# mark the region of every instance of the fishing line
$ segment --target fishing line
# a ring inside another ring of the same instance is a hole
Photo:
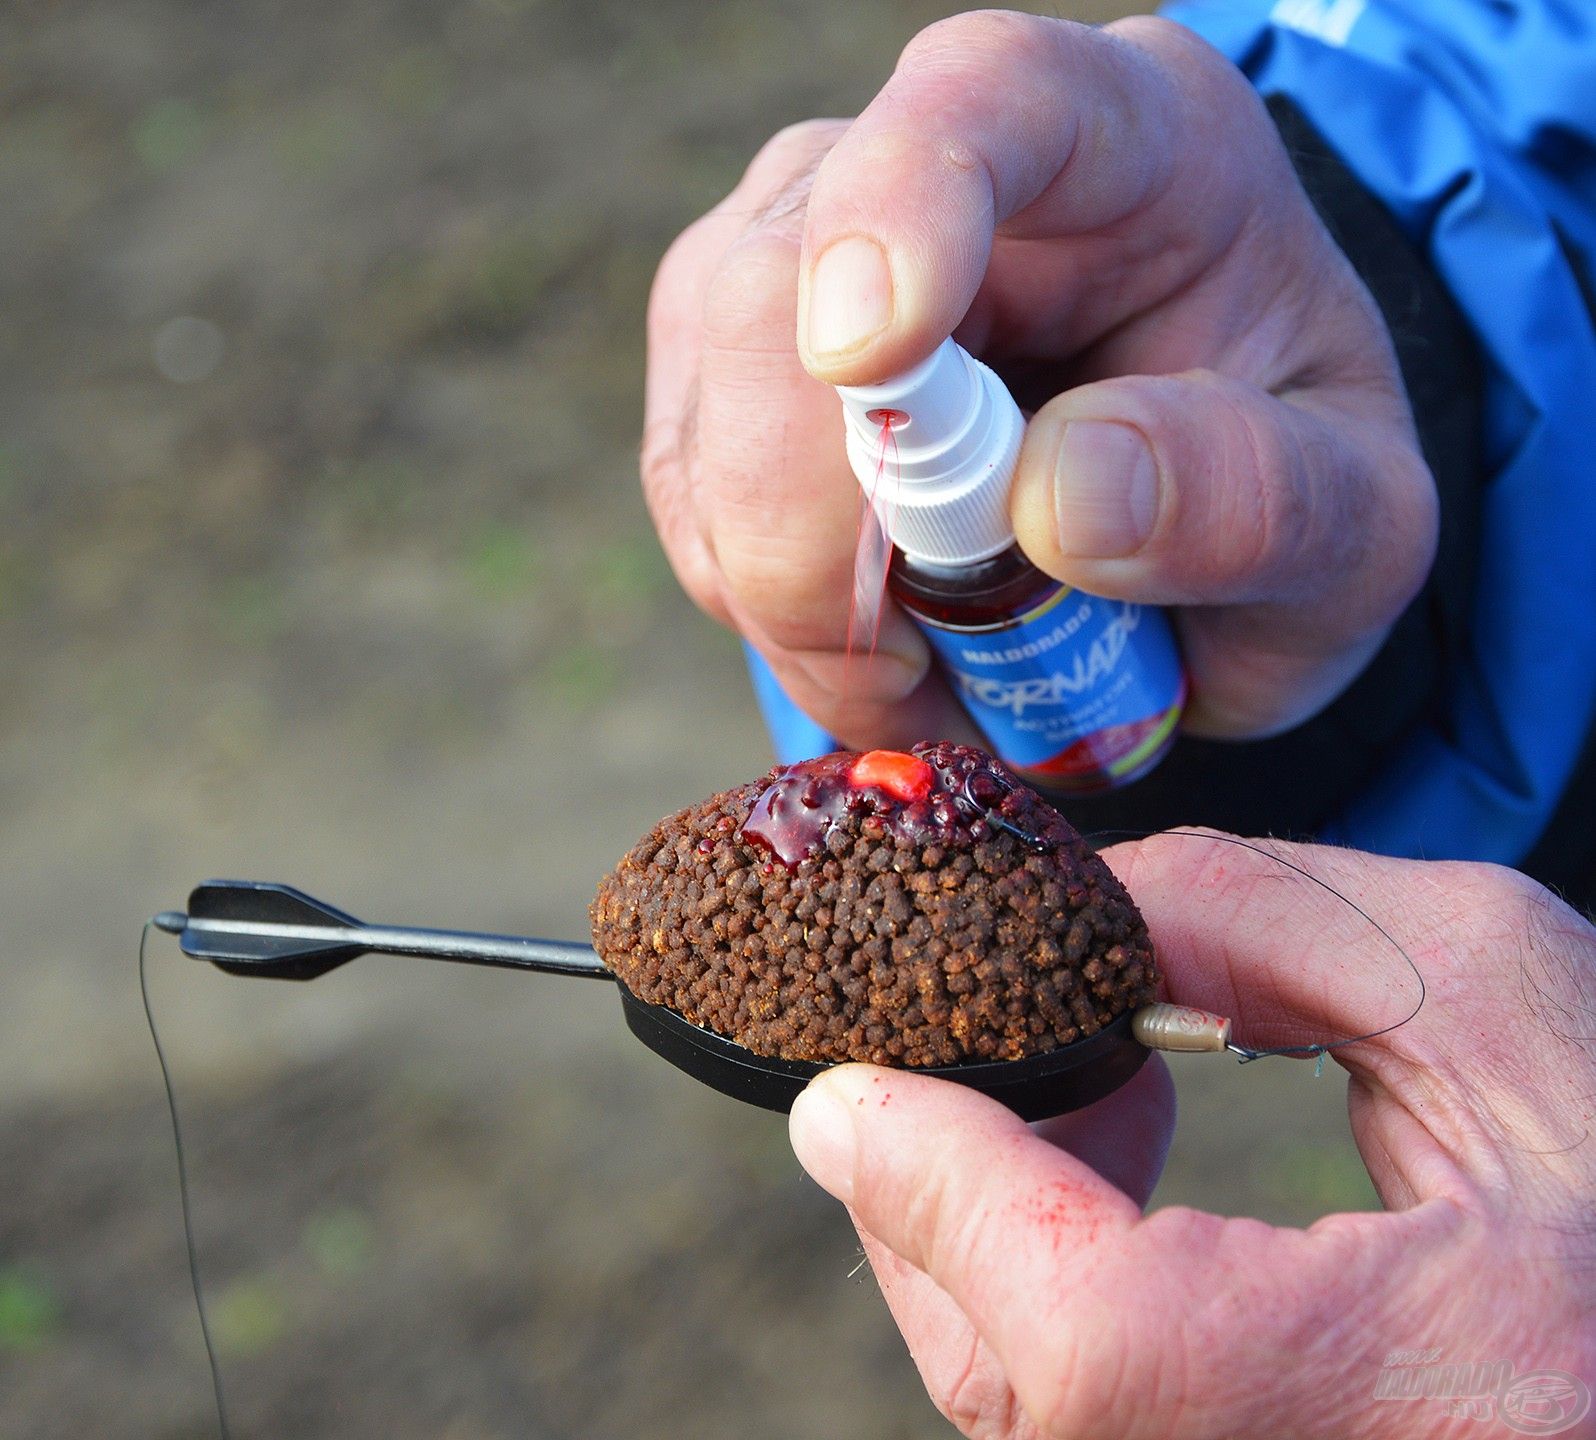
[[[1304,1058],[1317,1057],[1320,1069],[1326,1053],[1390,1034],[1415,1019],[1426,1003],[1427,991],[1423,975],[1407,951],[1375,917],[1334,886],[1308,870],[1259,845],[1240,838],[1211,832],[1179,829],[1156,831],[1125,829],[1104,829],[1085,834],[1082,838],[1092,845],[1103,839],[1148,839],[1162,834],[1225,842],[1255,852],[1298,874],[1348,906],[1367,923],[1393,948],[1413,974],[1419,986],[1418,998],[1411,1011],[1400,1019],[1380,1028],[1347,1038],[1305,1045],[1251,1048],[1232,1043],[1229,1047],[1243,1064],[1263,1058],[1289,1056]]]
[[[218,1360],[212,1338],[203,1293],[192,1215],[185,1149],[169,1064],[156,1027],[147,980],[146,956],[148,936],[158,922],[153,918],[144,925],[139,946],[139,982],[145,1016],[160,1068],[172,1126],[185,1244],[192,1289],[211,1376],[221,1440],[232,1440]]]

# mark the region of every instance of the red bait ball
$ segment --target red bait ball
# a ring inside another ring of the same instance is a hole
[[[881,789],[900,801],[911,802],[924,798],[931,791],[934,776],[929,766],[917,757],[902,752],[874,750],[859,755],[847,772],[852,783],[859,787],[873,786]]]

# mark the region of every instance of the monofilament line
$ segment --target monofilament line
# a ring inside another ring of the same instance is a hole
[[[160,1068],[172,1126],[185,1245],[192,1289],[211,1376],[221,1440],[232,1440],[218,1361],[212,1338],[203,1294],[192,1215],[185,1150],[170,1069],[157,1029],[152,1010],[146,972],[147,940],[155,923],[153,919],[143,927],[139,948],[139,983],[145,1016]]]

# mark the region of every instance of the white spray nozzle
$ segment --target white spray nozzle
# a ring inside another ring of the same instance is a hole
[[[1000,552],[1015,539],[1008,515],[1008,493],[1023,431],[1021,412],[998,377],[949,338],[916,367],[877,385],[837,387],[844,409],[848,455],[854,471],[890,527],[893,543],[913,558],[948,565],[967,564]],[[889,427],[888,456],[883,465],[883,444]]]

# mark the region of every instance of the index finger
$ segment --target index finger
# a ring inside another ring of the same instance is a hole
[[[1281,1401],[1288,1400],[1292,1419],[1342,1414],[1366,1394],[1348,1389],[1345,1373],[1368,1353],[1356,1346],[1325,1346],[1326,1333],[1358,1334],[1370,1349],[1381,1349],[1393,1320],[1410,1324],[1399,1303],[1419,1271],[1446,1250],[1458,1222],[1454,1208],[1438,1203],[1395,1215],[1341,1215],[1303,1232],[1172,1207],[1143,1219],[1135,1202],[1075,1157],[1052,1148],[990,1097],[929,1077],[848,1064],[823,1073],[799,1098],[790,1116],[793,1145],[809,1173],[852,1209],[857,1224],[947,1294],[1000,1362],[1026,1414],[1046,1435],[1137,1437],[1175,1433],[1257,1435],[1307,1432],[1283,1419]],[[1283,1367],[1293,1376],[1289,1395],[1280,1394]]]
[[[1425,986],[1414,955],[1427,956],[1437,928],[1426,920],[1424,898],[1433,890],[1433,867],[1323,847],[1233,837],[1214,831],[1178,829],[1110,847],[1102,854],[1140,908],[1152,936],[1164,985],[1175,1002],[1232,1017],[1238,1042],[1251,1048],[1314,1047],[1400,1026],[1418,1008]],[[1349,1066],[1359,1064],[1356,1050],[1344,1052]]]
[[[1049,265],[1048,312],[1069,312],[1084,295],[1096,313],[1076,317],[1084,331],[1099,330],[1176,289],[1222,253],[1244,225],[1248,195],[1282,164],[1234,119],[1238,103],[1258,109],[1258,101],[1226,62],[1183,27],[1146,18],[1097,29],[1065,21],[1000,12],[977,12],[933,24],[908,45],[894,75],[821,164],[809,202],[799,294],[799,344],[810,373],[833,384],[876,382],[921,360],[960,323],[983,285],[998,228],[1015,238],[1081,239],[1074,252]]]

